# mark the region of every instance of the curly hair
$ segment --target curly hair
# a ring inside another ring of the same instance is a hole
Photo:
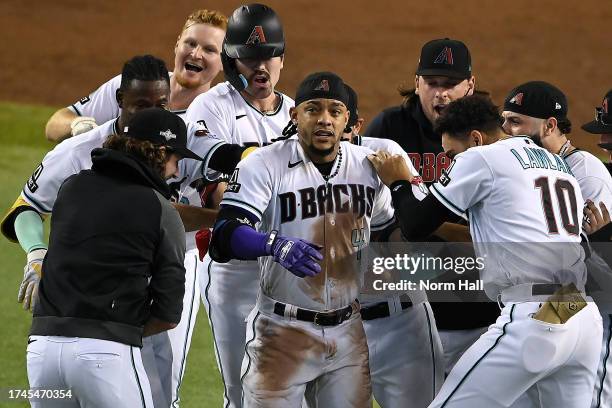
[[[220,28],[225,31],[227,28],[227,24],[228,20],[226,16],[220,12],[215,10],[200,9],[193,12],[188,16],[180,35],[186,30],[190,27],[196,24],[208,24],[214,27]]]
[[[490,98],[479,95],[471,95],[454,101],[449,104],[436,121],[434,125],[434,131],[440,135],[447,133],[454,137],[467,137],[471,131],[476,130],[488,133],[500,129],[503,122],[503,120],[499,112],[499,108],[494,104]]]
[[[113,134],[107,138],[103,145],[104,148],[110,149],[126,153],[140,160],[150,167],[164,179],[165,177],[165,165],[169,158],[166,150],[160,148],[160,146],[155,145],[148,141],[140,140],[130,137]]]
[[[121,82],[120,89],[127,90],[133,80],[146,81],[156,81],[163,80],[169,84],[170,82],[168,71],[164,61],[151,55],[144,55],[140,56],[135,56],[125,63],[122,70]]]

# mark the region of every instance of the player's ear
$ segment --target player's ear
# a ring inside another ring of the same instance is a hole
[[[365,119],[360,117],[360,118],[357,119],[357,123],[354,126],[354,133],[359,134],[360,134],[360,131],[363,126]]]
[[[117,89],[116,92],[116,100],[118,104],[119,108],[123,108],[122,104],[123,100],[123,93],[121,89]]]
[[[475,82],[476,84],[475,76],[472,76],[472,77],[468,79],[468,87],[467,95],[471,95],[474,93],[475,89]]]
[[[419,76],[417,75],[415,75],[415,94],[418,95],[419,91]]]
[[[483,135],[480,131],[476,130],[472,130],[470,133],[471,145],[474,146],[482,146],[484,143],[484,139]]]
[[[547,119],[545,125],[545,132],[549,134],[550,134],[557,128],[558,124],[557,118],[551,117]]]
[[[290,114],[291,121],[292,121],[294,125],[297,125],[297,108],[295,107],[291,107],[289,112]]]

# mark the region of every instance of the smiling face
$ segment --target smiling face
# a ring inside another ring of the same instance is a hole
[[[193,24],[183,31],[177,41],[175,48],[175,61],[174,76],[179,84],[184,87],[190,89],[199,87],[203,85],[209,85],[222,68],[220,54],[222,43],[225,33],[224,29],[207,24]]]
[[[280,77],[280,72],[283,67],[283,56],[263,60],[257,59],[236,59],[236,65],[238,72],[244,76],[248,82],[248,87],[243,91],[255,99],[264,99],[271,96]]]
[[[463,79],[452,78],[444,76],[419,76],[417,75],[415,79],[415,88],[419,98],[424,113],[428,120],[432,123],[438,118],[445,107],[453,101],[473,93],[475,82],[475,78]]]
[[[309,157],[316,163],[324,163],[334,160],[339,147],[339,143],[345,128],[348,121],[349,113],[346,107],[342,102],[332,99],[313,99],[304,102],[291,110],[291,117],[293,121],[297,121],[298,132],[300,143]]]

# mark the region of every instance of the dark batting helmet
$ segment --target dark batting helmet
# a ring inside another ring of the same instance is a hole
[[[248,84],[245,78],[236,70],[235,59],[268,59],[283,55],[285,50],[285,42],[282,24],[278,16],[270,7],[260,4],[250,4],[242,6],[235,10],[229,19],[221,54],[225,78],[239,91],[245,89]]]

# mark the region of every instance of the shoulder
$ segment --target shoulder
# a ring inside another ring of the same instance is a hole
[[[281,96],[282,104],[282,108],[289,109],[295,106],[295,101],[290,97],[283,93],[278,92],[280,93],[277,94]]]
[[[100,147],[108,137],[110,135],[115,133],[114,125],[116,120],[115,118],[87,132],[63,141],[51,151],[74,156],[78,156],[82,154],[89,156],[90,151],[97,147]]]
[[[374,151],[383,150],[393,154],[397,154],[404,155],[405,153],[404,151],[398,143],[394,141],[389,139],[385,139],[368,137],[362,137],[361,145],[369,148]]]
[[[589,152],[577,149],[565,156],[564,159],[570,166],[574,173],[574,168],[581,168],[584,170],[585,176],[591,176],[609,179],[610,175],[604,163],[598,158]]]
[[[204,107],[213,107],[217,108],[221,106],[228,106],[233,105],[232,100],[232,94],[237,93],[237,91],[228,83],[224,82],[216,85],[205,92],[197,96],[191,103],[190,108],[195,106]]]

